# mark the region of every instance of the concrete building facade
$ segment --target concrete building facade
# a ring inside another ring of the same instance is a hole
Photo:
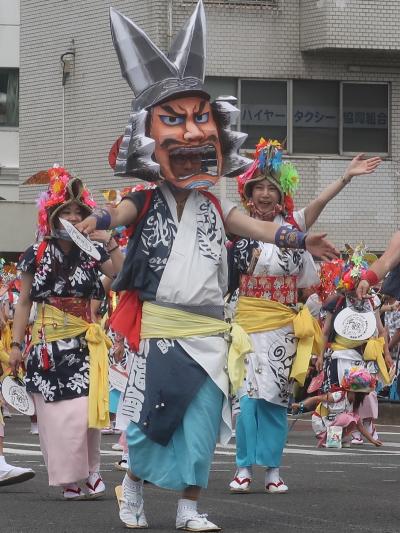
[[[18,200],[19,168],[18,97],[19,73],[20,20],[20,11],[19,0],[0,0],[0,198],[4,200]]]
[[[204,0],[208,32],[207,84],[212,95],[232,94],[238,98],[241,111],[238,128],[249,133],[248,149],[252,148],[259,136],[274,137],[285,142],[288,157],[297,167],[301,177],[301,185],[295,204],[303,206],[328,184],[339,177],[355,152],[379,153],[384,161],[374,175],[355,179],[323,213],[316,229],[327,231],[338,247],[364,239],[372,250],[383,251],[399,220],[400,96],[400,13],[397,0]],[[129,185],[126,181],[114,178],[107,162],[109,148],[124,129],[128,119],[132,93],[121,76],[109,29],[108,10],[110,4],[139,24],[163,50],[167,50],[173,36],[196,5],[193,0],[74,0],[39,2],[21,0],[20,155],[20,183],[39,170],[59,162],[84,179],[99,198],[101,189]],[[235,180],[224,180],[216,189],[217,193],[238,201]],[[21,185],[20,200],[32,200],[41,188]]]

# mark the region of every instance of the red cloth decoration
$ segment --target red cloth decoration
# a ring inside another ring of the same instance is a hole
[[[142,313],[142,302],[139,298],[138,290],[131,290],[123,293],[116,308],[111,317],[110,322],[111,328],[117,333],[125,337],[131,349],[137,352],[139,348]]]
[[[116,165],[116,161],[119,151],[119,149],[123,139],[123,136],[120,136],[114,143],[109,152],[108,161],[111,168],[114,169]]]
[[[369,284],[371,288],[372,287],[378,284],[379,280],[378,275],[377,277],[376,273],[371,270],[364,270],[362,273],[361,278],[362,280],[366,280]]]

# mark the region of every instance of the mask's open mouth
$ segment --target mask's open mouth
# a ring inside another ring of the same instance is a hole
[[[206,174],[217,177],[218,175],[218,165],[217,154],[215,146],[211,144],[202,146],[180,147],[174,149],[169,152],[170,166],[173,173],[178,180],[183,180],[188,179],[199,174]]]

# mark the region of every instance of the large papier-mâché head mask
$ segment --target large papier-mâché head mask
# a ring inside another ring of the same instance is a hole
[[[207,188],[215,184],[221,175],[234,176],[242,172],[252,162],[237,153],[247,136],[243,133],[232,131],[231,126],[238,114],[234,98],[220,98],[212,103],[204,87],[205,61],[205,16],[202,1],[200,0],[191,16],[176,35],[167,56],[154,44],[144,32],[129,19],[114,9],[110,8],[110,18],[113,41],[119,60],[122,74],[135,94],[130,118],[120,145],[114,168],[116,176],[130,176],[150,181],[166,180],[181,189]]]

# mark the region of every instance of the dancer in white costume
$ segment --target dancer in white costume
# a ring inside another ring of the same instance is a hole
[[[269,493],[285,493],[289,488],[280,477],[279,468],[287,435],[287,410],[289,395],[289,377],[296,379],[302,386],[309,364],[311,353],[318,353],[322,340],[319,326],[306,309],[299,308],[297,290],[320,282],[312,256],[306,251],[282,249],[273,244],[267,244],[251,239],[241,239],[236,242],[233,249],[233,281],[236,277],[239,288],[239,297],[235,319],[251,336],[254,352],[248,356],[247,375],[238,395],[240,399],[240,413],[237,418],[236,430],[237,452],[237,471],[229,489],[236,493],[248,492],[253,477],[252,466],[258,465],[266,467],[265,490]],[[269,220],[306,232],[316,221],[324,208],[350,181],[355,176],[373,172],[380,162],[379,156],[364,160],[361,155],[355,157],[348,166],[343,177],[331,184],[304,209],[294,211],[293,195],[299,184],[299,176],[293,164],[282,162],[282,149],[278,141],[261,139],[256,148],[255,160],[251,168],[238,178],[239,193],[245,206],[255,220]],[[306,337],[312,338],[314,333],[314,350],[311,341],[305,351]]]

